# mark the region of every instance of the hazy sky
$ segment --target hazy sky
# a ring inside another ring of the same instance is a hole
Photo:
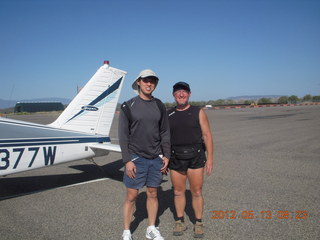
[[[178,81],[185,81],[190,84],[192,92],[192,100],[211,100],[243,95],[295,95],[302,97],[307,94],[320,95],[320,0],[180,0],[19,0],[0,0],[0,65],[1,99],[14,100],[49,97],[74,98],[77,86],[83,86],[103,63],[104,60],[110,60],[110,65],[128,72],[120,99],[122,101],[134,96],[131,86],[132,82],[141,70],[147,68],[153,69],[161,79],[154,95],[166,102],[172,102],[172,85]]]

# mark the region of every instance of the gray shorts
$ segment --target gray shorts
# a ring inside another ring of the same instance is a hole
[[[141,157],[136,156],[138,155],[132,155],[133,162],[136,166],[136,169],[135,178],[129,178],[126,174],[126,169],[124,169],[124,174],[123,181],[126,187],[129,188],[136,189],[140,189],[144,187],[144,186],[151,187],[159,187],[161,183],[163,176],[163,175],[160,170],[163,166],[162,159],[158,157],[154,159],[148,159]]]

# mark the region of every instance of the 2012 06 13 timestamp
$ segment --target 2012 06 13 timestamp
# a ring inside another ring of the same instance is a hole
[[[295,210],[297,211],[281,210],[276,211],[268,210],[257,211],[251,210],[244,210],[240,211],[230,210],[214,210],[216,211],[212,211],[212,219],[265,219],[269,220],[274,219],[291,219],[304,220],[308,218],[308,212],[305,210]]]

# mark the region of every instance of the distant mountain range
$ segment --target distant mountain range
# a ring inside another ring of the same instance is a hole
[[[62,98],[39,98],[37,99],[31,99],[13,100],[6,100],[0,99],[0,109],[3,109],[10,108],[14,107],[17,102],[60,102],[65,105],[65,104],[69,104],[71,100],[70,99]]]
[[[52,102],[52,101],[56,102],[60,102],[65,105],[70,103],[71,101],[71,99],[61,98],[39,98],[37,99],[33,99],[13,100],[6,100],[0,99],[0,109],[3,109],[10,108],[14,107],[17,102]],[[256,100],[262,98],[277,98],[282,97],[279,95],[254,95],[250,96],[240,96],[230,97],[226,99],[235,100]]]

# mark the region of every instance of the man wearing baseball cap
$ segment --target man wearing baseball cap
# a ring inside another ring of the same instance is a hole
[[[148,226],[146,233],[146,238],[158,240],[163,240],[158,227],[155,227],[156,218],[158,209],[157,189],[160,185],[162,180],[162,175],[166,174],[170,156],[170,132],[168,119],[165,106],[159,99],[153,97],[152,94],[158,83],[159,79],[152,70],[147,69],[140,72],[139,76],[135,80],[132,85],[133,91],[139,95],[132,98],[122,104],[119,120],[119,141],[122,153],[123,161],[125,165],[123,181],[127,189],[126,198],[123,207],[124,227],[123,236],[123,240],[131,240],[132,238],[130,230],[130,226],[132,218],[134,205],[140,189],[147,186],[147,198]]]
[[[174,200],[177,218],[174,227],[173,236],[181,236],[187,228],[184,219],[184,214],[186,203],[185,190],[186,192],[186,182],[188,179],[192,196],[192,204],[195,216],[194,233],[194,238],[202,238],[204,235],[202,219],[204,203],[202,192],[204,170],[209,176],[212,172],[213,168],[213,141],[208,119],[206,114],[203,109],[189,104],[189,100],[191,93],[189,84],[185,82],[177,82],[173,87],[173,95],[176,102],[176,106],[168,111],[171,139],[171,157],[169,165],[171,179],[174,190]]]

